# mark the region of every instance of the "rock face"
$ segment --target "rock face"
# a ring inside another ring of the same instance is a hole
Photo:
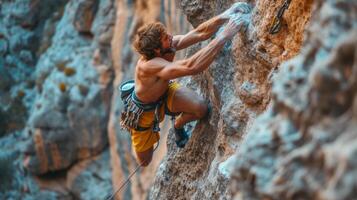
[[[28,116],[28,109],[34,97],[33,93],[28,91],[34,87],[35,80],[33,73],[37,61],[39,56],[45,49],[48,45],[48,41],[43,40],[53,32],[46,22],[55,21],[63,14],[61,10],[66,1],[61,0],[59,1],[43,1],[43,3],[36,1],[20,2],[14,3],[10,1],[2,1],[0,7],[0,71],[1,75],[0,86],[0,92],[1,96],[0,101],[0,112],[3,117],[0,120],[3,125],[0,132],[1,135],[14,131],[23,129]]]
[[[350,1],[291,1],[289,8],[283,16],[283,25],[278,33],[274,35],[269,34],[272,18],[284,1],[272,2],[263,0],[250,2],[254,8],[252,12],[252,21],[247,32],[236,37],[233,41],[232,48],[225,49],[207,71],[198,76],[184,81],[187,85],[197,89],[211,103],[214,111],[208,121],[199,122],[192,131],[192,136],[186,148],[182,150],[176,148],[172,137],[168,139],[168,153],[159,167],[153,188],[150,195],[151,199],[352,199],[357,196],[355,191],[357,176],[355,163],[356,141],[356,55],[356,23],[357,3]],[[214,1],[181,1],[181,5],[192,24],[196,25],[218,13],[225,8],[225,3],[220,4]]]
[[[69,199],[73,198],[88,199],[104,198],[111,190],[109,156],[109,151],[105,151],[108,144],[107,127],[112,89],[113,74],[110,43],[112,35],[116,11],[114,1],[91,1],[87,4],[83,1],[7,1],[1,4],[2,26],[3,36],[9,43],[5,56],[5,60],[1,60],[1,68],[7,71],[2,99],[8,98],[11,105],[18,101],[16,108],[22,108],[22,112],[12,111],[3,100],[1,105],[4,111],[5,115],[23,117],[26,122],[26,127],[17,128],[18,132],[10,134],[14,129],[5,130],[6,137],[2,139],[2,143],[11,148],[5,148],[20,158],[13,161],[14,175],[11,186],[6,193],[2,194],[1,199],[14,198],[54,199],[59,198]],[[91,190],[100,185],[101,189],[96,193],[86,193],[85,190]],[[21,167],[23,158],[25,168]],[[82,24],[80,28],[74,25]]]
[[[117,115],[122,108],[115,89],[121,81],[131,78],[137,57],[131,47],[131,41],[138,27],[144,23],[160,20],[168,26],[169,31],[176,33],[180,30],[189,30],[188,23],[183,20],[175,4],[168,1],[116,1],[112,0],[48,1],[28,0],[30,1],[2,1],[0,5],[0,77],[0,161],[1,169],[0,199],[105,199],[115,190],[136,166],[135,158],[131,151],[129,135],[120,130]],[[143,199],[153,179],[155,170],[160,160],[160,155],[150,168],[140,171],[141,178],[136,179],[115,197],[127,199]],[[162,155],[165,151],[164,147],[156,152]]]
[[[97,155],[108,145],[107,139],[106,124],[108,117],[111,90],[111,62],[107,63],[103,62],[111,59],[105,54],[110,51],[110,46],[106,45],[105,41],[99,41],[99,37],[109,31],[114,24],[115,10],[111,1],[104,1],[100,3],[101,9],[95,20],[84,16],[82,20],[89,20],[93,31],[93,39],[81,34],[83,30],[77,32],[72,23],[76,24],[81,14],[88,15],[81,12],[69,12],[80,8],[81,3],[69,2],[66,6],[64,12],[68,14],[61,18],[56,28],[52,44],[40,58],[36,65],[37,88],[39,92],[35,100],[28,122],[28,131],[33,140],[26,151],[26,166],[32,173],[39,174],[64,169],[70,166],[75,161]],[[93,55],[96,50],[101,61],[93,62]],[[103,13],[104,8],[110,8],[111,12]]]
[[[252,0],[247,2],[252,6],[252,12],[246,16],[252,20],[245,32],[241,32],[228,42],[209,69],[199,75],[181,79],[182,83],[206,98],[213,108],[209,119],[187,125],[193,135],[184,149],[178,149],[174,142],[173,134],[169,133],[166,140],[167,124],[162,127],[161,143],[149,167],[139,170],[128,185],[116,193],[115,199],[334,199],[352,199],[356,197],[357,179],[356,164],[357,78],[357,4],[353,1],[311,0],[291,1],[281,18],[281,28],[277,34],[269,34],[274,18],[286,1]],[[120,129],[118,117],[123,106],[116,89],[120,83],[132,77],[138,56],[131,48],[131,42],[137,29],[143,24],[161,20],[172,34],[186,33],[190,28],[184,17],[195,27],[228,8],[235,1],[185,0],[173,2],[169,0],[138,0],[134,1],[112,0],[42,0],[14,1],[2,0],[0,7],[0,199],[104,199],[115,192],[137,167],[129,136]],[[177,59],[194,54],[199,49],[207,45],[207,41],[189,48],[187,52],[178,53]]]
[[[231,164],[233,164],[231,189],[236,198],[240,197],[245,199],[354,199],[357,194],[355,188],[357,187],[356,158],[356,107],[357,31],[357,2],[345,1],[319,1],[315,4],[315,11],[308,29],[301,53],[297,56],[281,65],[278,73],[274,75],[272,91],[272,102],[268,110],[259,116],[243,141],[239,152],[235,155]]]

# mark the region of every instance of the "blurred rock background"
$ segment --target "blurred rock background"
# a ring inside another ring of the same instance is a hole
[[[357,195],[356,135],[357,89],[357,1],[312,0],[294,1],[251,0],[247,2],[252,6],[251,21],[246,32],[241,32],[225,46],[209,69],[194,77],[182,78],[180,82],[205,97],[212,106],[213,112],[208,120],[190,124],[192,136],[186,147],[181,150],[175,146],[172,133],[162,138],[152,164],[133,177],[131,183],[117,194],[117,199],[332,199],[355,199]],[[122,106],[118,96],[117,86],[123,81],[131,78],[138,55],[130,48],[134,33],[142,24],[154,21],[162,21],[173,34],[181,34],[229,8],[235,1],[191,0],[139,0],[135,1],[109,0],[53,0],[1,0],[0,12],[0,199],[104,199],[120,185],[136,167],[129,136],[120,129],[118,118]],[[277,34],[269,33],[274,18],[284,3],[290,3],[281,18],[281,28]],[[177,59],[191,55],[210,41],[206,41],[191,47],[178,55]],[[166,133],[169,126],[164,124],[162,128]]]
[[[103,199],[112,193],[137,165],[132,153],[129,135],[120,129],[117,118],[122,106],[116,90],[117,86],[124,80],[132,78],[135,64],[138,57],[131,47],[131,41],[137,29],[146,22],[161,21],[168,26],[169,31],[175,34],[187,32],[191,27],[173,1],[157,1],[83,0],[77,1],[63,0],[57,1],[21,0],[15,1],[1,0],[0,9],[0,70],[1,74],[0,85],[0,164],[1,168],[0,199]],[[156,167],[165,152],[165,144],[157,152],[155,161],[150,167],[140,171],[131,184],[116,196],[126,199],[144,199],[155,174]]]

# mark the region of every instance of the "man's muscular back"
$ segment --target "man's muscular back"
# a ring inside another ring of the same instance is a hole
[[[135,72],[135,91],[137,96],[141,101],[145,103],[149,103],[157,101],[164,94],[168,88],[169,80],[163,79],[150,72],[152,71],[148,68],[152,68],[156,63],[160,63],[160,58],[154,58],[148,61],[142,58],[138,60]],[[175,55],[175,53],[171,53],[163,56],[165,60],[172,62]],[[157,65],[156,67],[161,67]]]

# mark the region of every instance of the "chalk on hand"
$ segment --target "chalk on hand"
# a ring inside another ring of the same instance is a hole
[[[231,18],[231,20],[233,20],[236,24],[240,26],[240,30],[246,30],[247,26],[249,25],[250,19],[250,15],[241,15],[237,14],[237,15]]]
[[[230,21],[232,21],[236,23],[239,27],[238,33],[239,32],[244,32],[247,30],[251,20],[251,8],[249,4],[242,2],[238,2],[234,4],[233,4],[230,9],[226,11],[229,15]],[[224,25],[217,31],[216,36],[220,35],[224,30],[226,27],[226,25]]]

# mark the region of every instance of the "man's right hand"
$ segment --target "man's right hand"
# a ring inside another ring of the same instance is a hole
[[[247,22],[241,18],[233,18],[235,19],[230,19],[228,23],[225,25],[224,30],[222,33],[222,37],[225,39],[230,39],[234,36],[245,26],[247,26]]]

